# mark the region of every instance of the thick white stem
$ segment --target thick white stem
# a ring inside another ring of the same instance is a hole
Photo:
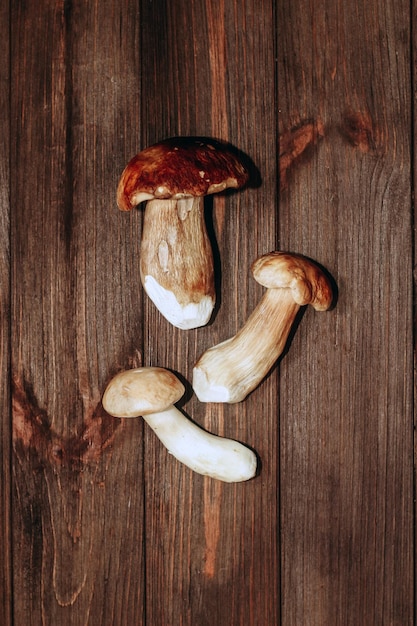
[[[294,301],[289,289],[268,289],[246,323],[235,336],[209,349],[200,357],[193,370],[193,388],[199,400],[203,402],[223,402],[234,403],[242,401],[250,392],[254,390],[267,374],[284,350],[293,323],[300,307]]]
[[[226,482],[239,482],[253,478],[256,472],[257,460],[255,453],[245,446],[233,440],[217,436],[207,432],[195,424],[179,411],[176,407],[173,406],[163,411],[150,414],[143,417],[171,454],[179,461],[197,473]]]
[[[206,231],[203,197],[172,200],[153,199],[148,201],[145,211],[142,236],[140,268],[142,283],[148,295],[158,309],[171,324],[182,329],[196,328],[207,324],[211,316],[215,302],[215,295],[213,261],[211,244]]]

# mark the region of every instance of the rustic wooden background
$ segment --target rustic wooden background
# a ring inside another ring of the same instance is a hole
[[[0,156],[1,468],[0,623],[6,625],[293,626],[405,626],[415,622],[413,424],[413,224],[416,3],[403,0],[291,0],[91,0],[6,0],[0,4],[1,152]],[[231,486],[193,474],[170,457],[141,419],[125,421],[107,417],[99,402],[108,378],[121,369],[140,364],[170,367],[190,381],[193,362],[206,347],[236,333],[264,291],[250,276],[249,265],[259,255],[274,249],[291,250],[313,257],[330,271],[337,285],[337,304],[330,312],[305,311],[285,357],[247,401],[238,405],[201,405],[189,390],[183,410],[201,425],[254,446],[262,461],[262,473],[251,482]],[[245,191],[217,197],[208,206],[220,272],[220,306],[212,324],[197,331],[180,331],[169,326],[142,292],[138,270],[142,209],[124,215],[116,208],[115,191],[122,168],[138,150],[163,138],[179,135],[208,135],[228,140],[247,154],[259,170],[260,182]]]

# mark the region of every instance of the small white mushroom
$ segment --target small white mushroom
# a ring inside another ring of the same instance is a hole
[[[102,401],[104,409],[112,416],[126,418],[142,416],[171,454],[179,461],[198,473],[226,482],[237,482],[249,480],[255,476],[257,464],[256,454],[241,443],[209,433],[195,424],[173,405],[180,400],[185,390],[183,385],[173,373],[163,368],[155,367],[144,367],[121,372],[112,379],[105,390]]]
[[[284,350],[293,323],[301,306],[310,304],[318,311],[327,310],[331,305],[333,296],[330,280],[317,264],[301,255],[279,252],[272,252],[257,259],[252,266],[252,272],[256,281],[268,288],[260,302],[245,324],[235,336],[209,349],[200,357],[193,370],[193,388],[199,400],[203,402],[223,402],[234,403],[242,401],[265,377]]]

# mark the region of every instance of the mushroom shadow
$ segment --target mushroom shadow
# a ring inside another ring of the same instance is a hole
[[[203,141],[217,143],[227,146],[228,150],[236,155],[236,156],[243,165],[248,173],[248,179],[246,184],[242,187],[238,189],[230,188],[216,194],[206,196],[204,204],[204,214],[207,233],[212,247],[214,276],[214,282],[216,297],[216,301],[212,315],[207,326],[213,325],[221,306],[222,278],[222,261],[214,224],[214,195],[226,197],[242,192],[248,188],[257,188],[261,186],[262,182],[261,173],[253,161],[248,155],[231,144],[215,139],[204,137],[200,137]]]

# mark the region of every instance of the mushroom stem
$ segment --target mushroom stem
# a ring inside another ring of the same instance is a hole
[[[256,472],[257,461],[255,453],[241,443],[209,433],[198,426],[181,413],[176,407],[172,406],[166,410],[145,415],[143,418],[168,450],[175,458],[195,472],[225,482],[240,482],[253,478]]]
[[[244,325],[235,336],[209,349],[200,358],[193,369],[193,388],[199,400],[203,402],[223,402],[234,403],[242,401],[263,379],[284,350],[293,323],[300,307],[294,300],[290,290],[269,288],[264,294],[261,300]]]
[[[212,247],[206,231],[204,212],[204,200],[202,196],[177,199],[148,199],[144,217],[141,250],[140,270],[142,283],[147,294],[167,320],[178,328],[187,329],[203,326],[209,321],[215,304],[215,292]]]

